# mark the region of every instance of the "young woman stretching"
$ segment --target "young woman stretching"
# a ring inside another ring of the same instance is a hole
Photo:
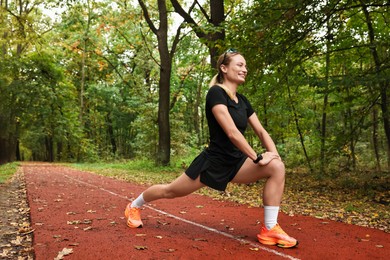
[[[209,147],[199,154],[184,173],[171,183],[162,185],[154,185],[148,188],[136,198],[133,202],[128,204],[125,210],[127,225],[132,228],[142,227],[140,210],[144,203],[148,203],[158,199],[170,199],[188,195],[206,186],[223,191],[229,182],[246,184],[255,182],[263,178],[267,179],[263,193],[264,215],[264,222],[260,232],[257,236],[260,243],[267,245],[275,245],[286,248],[298,246],[298,241],[294,238],[287,235],[281,228],[277,222],[278,214],[285,183],[285,168],[274,143],[267,131],[264,129],[247,98],[237,92],[239,85],[243,84],[247,75],[246,61],[240,53],[231,49],[220,56],[217,62],[218,73],[211,82],[206,98],[206,114],[210,135]],[[258,155],[247,142],[244,135],[248,123],[253,129],[267,152]]]

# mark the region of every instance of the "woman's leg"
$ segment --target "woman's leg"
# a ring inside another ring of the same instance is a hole
[[[167,198],[173,198],[185,196],[192,193],[197,190],[205,186],[205,185],[200,182],[200,175],[197,179],[193,180],[184,173],[176,179],[170,184],[164,184],[154,185],[148,188],[141,194],[131,203],[128,204],[125,210],[125,216],[127,220],[127,225],[131,228],[135,228],[142,227],[143,225],[140,214],[140,209],[144,203],[153,201],[158,199]]]
[[[284,189],[285,179],[285,168],[283,162],[279,159],[274,159],[268,164],[263,166],[253,163],[251,159],[248,158],[235,176],[232,181],[234,183],[244,183],[246,184],[255,182],[261,179],[267,178],[264,188],[263,193],[263,201],[264,205],[269,206],[278,206],[280,205]]]
[[[251,183],[263,178],[267,178],[263,192],[264,216],[264,225],[261,229],[260,233],[257,236],[260,243],[268,245],[277,245],[280,247],[288,248],[298,246],[298,242],[295,238],[291,237],[284,232],[277,223],[279,208],[284,190],[285,178],[285,168],[283,162],[279,159],[274,159],[268,164],[263,166],[256,164],[254,164],[252,160],[247,159],[236,175],[232,182],[239,183]]]
[[[205,186],[204,184],[200,182],[200,175],[197,179],[193,180],[184,173],[172,182],[168,184],[162,184],[154,185],[146,189],[143,193],[143,197],[146,202],[150,202],[159,199],[170,199],[178,197],[182,197],[190,194],[196,191]]]

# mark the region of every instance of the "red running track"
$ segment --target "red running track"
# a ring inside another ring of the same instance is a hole
[[[126,204],[144,190],[142,186],[52,164],[36,163],[23,164],[23,167],[31,216],[31,224],[34,231],[33,243],[36,259],[53,259],[64,253],[63,259],[222,259],[389,259],[390,253],[389,234],[379,230],[304,216],[290,216],[280,213],[279,221],[286,232],[298,239],[300,243],[297,248],[289,249],[261,245],[256,240],[263,214],[262,208],[253,208],[235,203],[216,201],[206,196],[194,195],[172,200],[160,200],[145,206],[142,212],[144,228],[136,229],[128,229],[123,213]]]

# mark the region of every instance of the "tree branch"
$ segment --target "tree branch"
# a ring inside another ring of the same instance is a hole
[[[150,28],[156,36],[158,34],[158,30],[157,29],[154,25],[151,19],[150,18],[147,8],[145,4],[142,0],[138,0],[139,4],[140,4],[143,11],[144,16],[146,21],[148,24]]]

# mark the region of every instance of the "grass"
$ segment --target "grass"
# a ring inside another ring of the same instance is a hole
[[[344,172],[335,177],[330,177],[319,180],[307,173],[298,170],[294,171],[289,170],[286,176],[286,186],[281,208],[284,213],[291,215],[307,215],[323,219],[327,219],[379,229],[390,232],[388,220],[390,216],[390,188],[389,173],[361,172]],[[128,162],[110,163],[74,164],[68,165],[82,170],[94,172],[98,174],[135,183],[146,185],[161,183],[169,183],[182,173],[186,166],[179,163],[172,167],[156,167],[153,162],[145,161],[126,161]],[[262,207],[261,197],[264,181],[259,182],[248,185],[229,184],[225,192],[220,192],[205,187],[197,193],[221,200],[228,200],[254,207]]]
[[[2,165],[0,165],[0,184],[7,182],[13,175],[16,171],[19,165],[19,163],[15,162],[11,163],[9,163]]]
[[[94,163],[72,164],[68,165],[81,170],[93,172],[105,176],[110,177],[140,184],[150,185],[158,183],[167,183],[171,181],[181,174],[183,170],[178,167],[156,167],[153,162],[147,161],[135,160],[137,161],[130,161],[118,163]]]

